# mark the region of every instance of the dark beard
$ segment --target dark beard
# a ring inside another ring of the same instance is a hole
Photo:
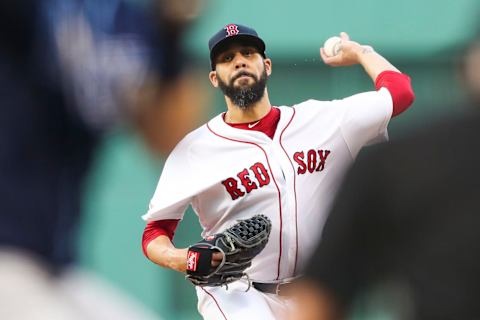
[[[246,72],[242,72],[238,74],[232,79],[228,85],[218,77],[219,86],[225,96],[229,97],[233,103],[241,109],[245,110],[247,109],[263,98],[265,91],[267,80],[267,74],[265,68],[259,80],[253,75]],[[233,85],[234,81],[244,75],[250,76],[256,81],[250,86],[246,86],[236,87]]]

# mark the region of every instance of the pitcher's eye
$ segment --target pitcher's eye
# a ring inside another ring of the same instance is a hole
[[[233,60],[233,56],[232,54],[228,54],[224,56],[222,60],[225,62],[229,62]]]
[[[248,57],[252,56],[254,52],[252,51],[254,50],[248,49],[244,49],[246,50],[242,50],[242,54],[246,57]]]

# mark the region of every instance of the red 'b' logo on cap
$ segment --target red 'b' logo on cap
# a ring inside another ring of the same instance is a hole
[[[230,24],[226,26],[225,25],[225,29],[227,33],[227,36],[233,36],[238,34],[239,33],[238,26],[234,24]]]

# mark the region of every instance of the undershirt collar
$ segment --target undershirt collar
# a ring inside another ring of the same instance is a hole
[[[262,118],[259,120],[247,123],[229,123],[225,121],[225,117],[226,113],[223,114],[223,120],[230,126],[234,128],[246,130],[253,130],[262,132],[267,135],[271,139],[273,139],[278,123],[280,119],[280,110],[275,107],[271,107],[270,111]]]

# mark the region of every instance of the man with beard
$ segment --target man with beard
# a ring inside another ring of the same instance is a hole
[[[148,211],[143,217],[148,223],[143,236],[143,247],[145,255],[156,264],[184,273],[193,271],[192,250],[175,248],[172,242],[174,231],[189,204],[193,207],[203,228],[202,236],[207,237],[223,231],[240,219],[246,219],[258,213],[268,216],[272,222],[272,228],[267,246],[253,259],[251,267],[246,269],[248,277],[223,286],[196,286],[199,313],[206,319],[244,319],[250,315],[257,319],[282,319],[288,307],[288,300],[283,296],[291,280],[299,275],[319,237],[325,217],[344,172],[351,164],[362,146],[386,137],[386,129],[390,118],[403,112],[414,100],[409,77],[403,74],[370,47],[351,41],[346,33],[342,33],[341,51],[337,56],[327,57],[322,47],[321,55],[325,63],[332,66],[362,65],[375,83],[377,91],[362,93],[341,100],[329,101],[308,100],[291,107],[275,107],[270,104],[265,82],[272,72],[272,63],[265,53],[265,44],[254,29],[237,24],[228,24],[210,39],[209,44],[212,70],[209,75],[212,85],[224,92],[227,110],[185,137],[176,147],[167,160]],[[222,254],[216,251],[206,263],[215,268],[222,259]],[[200,255],[196,264],[205,263]]]

